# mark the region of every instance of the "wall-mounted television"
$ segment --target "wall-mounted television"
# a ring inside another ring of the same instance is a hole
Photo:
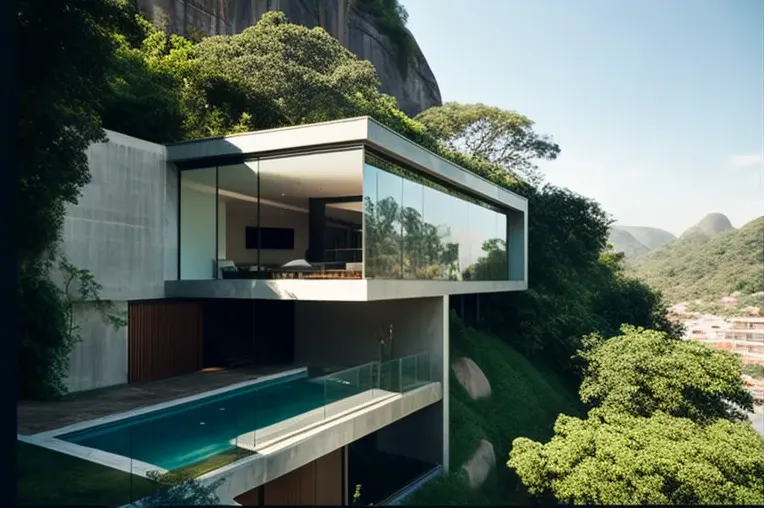
[[[260,228],[256,227],[246,227],[246,236],[245,243],[246,249],[283,250],[294,250],[294,229],[290,228],[286,228],[264,227]]]

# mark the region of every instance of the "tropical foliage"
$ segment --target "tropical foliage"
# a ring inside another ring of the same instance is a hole
[[[556,498],[557,502],[579,504],[761,504],[764,500],[764,442],[739,410],[752,408],[751,397],[742,384],[740,360],[730,354],[716,351],[702,344],[672,339],[663,333],[624,325],[621,335],[605,340],[595,336],[586,337],[580,356],[586,363],[580,394],[582,401],[591,407],[585,419],[562,415],[556,421],[553,438],[545,444],[521,437],[513,441],[508,466],[516,472],[531,494]]]
[[[513,111],[508,111],[482,104],[462,104],[451,102],[439,107],[433,107],[417,115],[416,119],[427,127],[429,131],[451,149],[466,153],[500,166],[513,173],[535,181],[541,180],[535,159],[554,160],[560,152],[560,148],[550,136],[538,134],[534,129],[534,122],[525,116]]]
[[[707,418],[726,418],[734,421],[748,418],[741,410],[752,411],[752,396],[741,383],[741,366],[739,358],[731,353],[713,349],[699,342],[669,339],[665,333],[624,325],[621,330],[621,335],[605,340],[595,335],[587,337],[585,349],[579,354],[587,364],[579,393],[583,402],[610,412],[626,413],[636,416],[648,416],[659,411],[672,416],[688,418],[694,421],[702,421]]]
[[[546,445],[523,438],[514,441],[509,466],[515,469],[532,494],[553,495],[559,502],[577,504],[632,505],[639,504],[715,505],[719,504],[760,505],[764,502],[764,442],[747,423],[718,420],[706,427],[688,419],[657,413],[649,417],[641,417],[620,413],[594,414],[583,419],[561,415],[555,425],[555,436]]]

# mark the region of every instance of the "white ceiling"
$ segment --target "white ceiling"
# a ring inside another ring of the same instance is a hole
[[[274,206],[297,211],[308,212],[308,198],[324,198],[363,195],[363,154],[361,150],[346,150],[342,151],[291,156],[253,161],[235,165],[221,166],[217,175],[221,198],[233,204],[237,202],[244,206],[257,201],[257,181],[256,170],[260,172],[261,204]],[[182,183],[202,192],[215,193],[215,168],[183,171]],[[362,210],[362,202],[334,203],[327,205],[327,216],[356,223]]]

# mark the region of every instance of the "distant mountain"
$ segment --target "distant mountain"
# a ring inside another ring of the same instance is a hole
[[[654,250],[677,238],[672,233],[658,228],[633,226],[614,226],[617,228],[630,234],[649,250]]]
[[[631,268],[636,275],[663,292],[670,304],[697,299],[717,299],[737,291],[745,295],[764,291],[764,217],[752,221],[739,229],[734,229],[723,214],[710,214],[675,240],[636,259]]]
[[[656,228],[631,226],[619,226],[610,227],[610,233],[609,240],[616,252],[623,252],[630,261],[651,251],[675,239],[675,236],[664,230]]]
[[[733,228],[732,224],[724,214],[718,213],[711,213],[706,216],[692,228],[687,231],[698,230],[709,236],[714,236],[724,232]]]
[[[623,252],[629,260],[647,253],[651,250],[630,233],[618,227],[611,227],[610,229],[609,240],[616,252]]]

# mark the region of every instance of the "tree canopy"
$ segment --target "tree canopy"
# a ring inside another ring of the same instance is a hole
[[[527,117],[516,112],[481,104],[464,104],[449,102],[442,106],[430,108],[416,116],[416,120],[425,125],[430,133],[451,149],[464,152],[498,165],[513,173],[535,180],[539,179],[535,160],[539,159],[554,160],[560,152],[560,147],[548,136],[537,133],[534,129],[534,122]]]
[[[552,495],[561,503],[618,505],[645,504],[713,505],[718,504],[760,505],[764,503],[764,442],[747,423],[718,420],[707,426],[659,412],[649,417],[639,417],[622,413],[606,412],[602,414],[595,412],[585,419],[561,415],[555,425],[555,436],[545,445],[522,437],[514,441],[508,465],[515,470],[532,494]]]
[[[718,418],[727,418],[731,420],[743,420],[747,418],[740,410],[752,411],[752,397],[742,384],[740,359],[734,354],[713,349],[704,344],[692,341],[672,340],[662,332],[624,325],[620,335],[603,341],[599,336],[588,337],[587,347],[580,354],[587,364],[579,392],[583,402],[598,407],[607,412],[620,412],[638,416],[649,416],[658,411],[674,416],[689,418],[695,421]]]
[[[621,335],[605,340],[593,335],[586,338],[580,356],[586,363],[579,395],[591,407],[585,419],[559,415],[551,440],[545,444],[520,437],[513,441],[507,464],[533,495],[554,497],[560,503],[587,504],[761,504],[764,500],[764,442],[739,409],[752,409],[751,395],[744,389],[739,359],[731,354],[716,351],[704,344],[673,339],[665,333],[624,325]]]

